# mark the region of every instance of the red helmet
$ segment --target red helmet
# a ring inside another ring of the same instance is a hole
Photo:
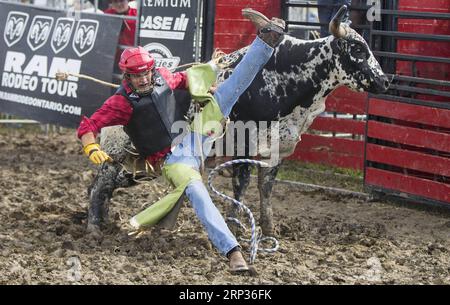
[[[143,72],[151,69],[154,67],[155,61],[153,57],[149,54],[147,50],[140,46],[134,47],[125,49],[121,55],[120,59],[119,64],[120,69],[125,73],[135,74]]]

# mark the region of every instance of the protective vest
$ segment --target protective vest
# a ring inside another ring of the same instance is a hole
[[[124,126],[124,130],[128,135],[139,153],[143,157],[147,157],[168,147],[173,145],[172,142],[174,138],[180,134],[182,130],[172,134],[171,129],[172,125],[175,121],[184,120],[184,113],[177,108],[176,101],[174,93],[161,75],[155,71],[155,83],[154,88],[151,94],[142,97],[132,91],[129,95],[122,85],[116,93],[125,97],[134,109],[128,125]]]

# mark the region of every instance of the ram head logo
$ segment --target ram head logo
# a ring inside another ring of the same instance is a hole
[[[74,37],[73,42],[73,46],[74,50],[77,54],[80,57],[86,54],[91,51],[94,46],[97,34],[98,28],[98,21],[94,20],[89,20],[83,19],[85,20],[80,20],[77,26]]]
[[[69,18],[58,18],[55,26],[51,40],[51,46],[53,50],[56,54],[60,52],[68,45],[74,26],[74,20]]]
[[[33,19],[28,33],[27,42],[31,49],[35,51],[43,46],[49,38],[54,19],[48,16],[37,15]]]
[[[22,12],[12,11],[7,15],[6,23],[4,29],[4,39],[8,47],[10,47],[17,43],[22,37],[24,33],[29,17],[29,15]]]

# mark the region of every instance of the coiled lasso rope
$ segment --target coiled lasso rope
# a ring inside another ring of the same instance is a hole
[[[277,240],[273,237],[263,237],[261,233],[256,233],[256,227],[254,218],[252,213],[249,208],[239,201],[224,194],[216,190],[212,185],[212,180],[216,173],[220,170],[226,167],[236,164],[241,164],[246,163],[258,166],[268,166],[268,164],[264,162],[255,160],[247,159],[238,159],[236,160],[228,161],[214,168],[210,173],[208,177],[208,186],[212,192],[213,192],[218,196],[228,201],[230,201],[238,207],[240,211],[244,210],[248,215],[251,226],[251,239],[249,240],[241,239],[244,241],[250,242],[250,264],[253,264],[258,250],[264,252],[272,253],[278,251],[279,244]],[[259,243],[269,239],[273,242],[274,246],[273,248],[259,248]],[[245,229],[245,228],[239,220],[235,218],[228,218],[235,222],[239,225]]]

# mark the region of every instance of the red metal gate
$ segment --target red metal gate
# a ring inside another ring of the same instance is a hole
[[[397,195],[417,201],[450,203],[450,35],[450,0],[421,1],[411,0],[400,0],[393,9],[384,11],[382,16],[390,16],[393,27],[373,31],[373,35],[391,39],[392,50],[374,51],[375,54],[391,61],[390,67],[394,67],[394,81],[389,92],[369,99],[367,129],[367,139],[365,149],[365,184],[369,190],[380,191],[387,194]]]
[[[366,155],[367,165],[365,171],[365,183],[372,189],[398,194],[403,193],[406,198],[409,194],[444,202],[450,203],[450,142],[450,110],[427,106],[416,105],[371,98],[369,102],[368,139],[366,146]],[[378,119],[371,119],[375,115]]]

